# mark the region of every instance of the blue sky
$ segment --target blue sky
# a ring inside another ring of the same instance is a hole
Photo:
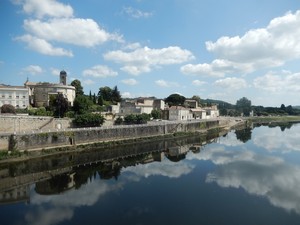
[[[0,5],[1,20],[0,51],[0,83],[12,85],[23,85],[27,78],[34,82],[58,82],[60,69],[68,72],[68,83],[75,79],[80,79],[86,95],[91,91],[97,94],[100,87],[106,86],[113,87],[117,85],[123,97],[139,97],[154,96],[164,98],[174,93],[178,93],[188,98],[197,95],[204,99],[209,98],[222,100],[234,103],[242,97],[247,97],[255,105],[271,106],[290,105],[300,105],[300,2],[295,0],[243,0],[113,0],[87,0],[83,1],[49,0],[1,0]]]

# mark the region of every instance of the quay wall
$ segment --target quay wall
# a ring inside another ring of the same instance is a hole
[[[45,132],[46,131],[32,131],[28,133],[16,133],[9,135],[0,135],[0,150],[27,150],[40,149],[52,147],[63,147],[107,141],[113,141],[146,137],[166,135],[181,132],[194,132],[212,128],[216,128],[220,126],[220,120],[197,120],[199,121],[194,121],[157,123],[141,125],[129,125],[105,127],[89,128],[77,128],[63,129]]]
[[[56,118],[44,116],[39,116],[17,115],[5,115],[1,114],[0,117],[0,133],[4,133],[23,132],[35,130],[40,130],[59,129],[68,128],[72,126],[72,121],[68,118]]]

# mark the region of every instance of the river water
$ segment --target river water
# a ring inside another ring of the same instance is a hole
[[[300,223],[300,123],[286,126],[276,127],[263,126],[237,131],[232,131],[225,135],[214,139],[199,137],[139,144],[102,150],[51,157],[4,165],[0,169],[0,225],[13,224],[30,224],[45,225],[78,224],[173,224],[208,224],[212,225],[233,224],[274,224],[287,225]]]

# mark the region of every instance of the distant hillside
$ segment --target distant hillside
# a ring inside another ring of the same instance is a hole
[[[298,109],[300,110],[300,106],[292,106],[293,108]]]
[[[232,104],[221,100],[209,99],[201,99],[200,102],[203,105],[216,104],[220,107],[218,108],[226,108],[228,109],[233,108],[236,106]]]

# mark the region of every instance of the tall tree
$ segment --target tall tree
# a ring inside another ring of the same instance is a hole
[[[76,97],[73,104],[73,108],[74,112],[79,113],[77,114],[82,114],[88,112],[92,105],[93,105],[92,101],[90,101],[88,97],[83,95],[80,95]]]
[[[111,101],[112,97],[112,89],[110,87],[107,86],[99,88],[98,96],[98,100],[100,96],[102,97],[104,101]]]
[[[242,98],[236,101],[236,108],[238,112],[239,110],[239,112],[244,114],[244,116],[249,116],[251,111],[251,101],[249,100],[245,97]]]
[[[72,81],[71,84],[71,85],[75,87],[75,90],[76,96],[82,95],[84,94],[83,89],[83,88],[80,81],[76,79]]]
[[[178,94],[172,94],[165,99],[165,103],[166,103],[170,106],[176,106],[183,105],[186,98],[185,97]]]
[[[121,101],[121,97],[120,92],[117,87],[116,85],[112,90],[111,97],[111,101],[115,103],[116,103]]]
[[[62,93],[58,93],[56,97],[55,104],[56,102],[55,107],[54,115],[60,117],[64,117],[65,114],[68,110],[69,104],[67,98],[64,97]]]

